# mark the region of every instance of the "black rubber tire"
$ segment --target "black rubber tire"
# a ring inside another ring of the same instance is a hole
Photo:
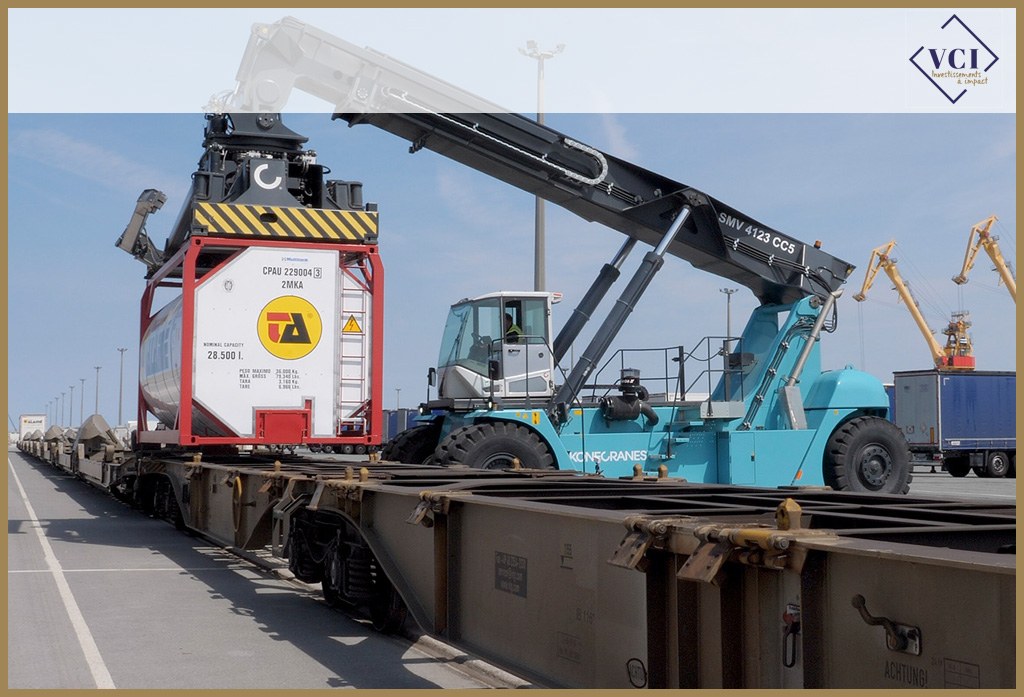
[[[965,477],[971,470],[969,462],[969,458],[965,457],[960,458],[947,458],[944,464],[947,471],[951,476],[959,478]]]
[[[431,423],[417,425],[400,432],[384,446],[381,452],[381,459],[409,464],[428,464],[433,458],[440,432],[440,424]]]
[[[866,416],[853,419],[843,424],[832,433],[826,446],[823,462],[823,471],[825,482],[834,489],[860,492],[902,494],[908,493],[912,477],[910,464],[911,456],[907,443],[900,429],[890,422],[879,417]]]
[[[456,429],[443,439],[435,451],[435,462],[442,465],[460,464],[479,469],[511,469],[513,457],[519,459],[521,467],[529,469],[555,469],[555,459],[550,450],[537,433],[526,427],[512,423],[499,421],[476,424]]]
[[[1010,466],[1009,470],[1007,474],[1007,478],[1015,479],[1016,475],[1016,468],[1015,463],[1016,459],[1015,452],[1011,457],[1010,462]]]
[[[1010,469],[1010,461],[1006,452],[1000,451],[990,451],[986,459],[986,466],[985,470],[988,477],[995,478],[1003,478],[1007,476]]]

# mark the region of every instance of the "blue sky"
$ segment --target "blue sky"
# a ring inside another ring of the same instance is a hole
[[[983,255],[962,290],[949,280],[959,271],[970,226],[993,213],[1001,218],[995,229],[1006,257],[1015,259],[1015,116],[990,114],[796,115],[548,114],[548,125],[584,142],[709,193],[757,219],[803,241],[821,240],[825,250],[858,266],[839,305],[839,330],[821,342],[825,368],[854,364],[889,382],[893,371],[929,367],[928,349],[886,278],[880,277],[865,303],[854,303],[871,249],[895,237],[899,262],[933,328],[939,331],[953,309],[970,309],[979,369],[1015,369],[1015,306]],[[79,423],[80,379],[84,377],[86,413],[93,411],[95,366],[100,366],[100,412],[116,422],[119,346],[125,347],[125,419],[133,418],[139,302],[145,267],[114,247],[143,188],[159,188],[169,195],[164,209],[149,219],[148,232],[161,246],[179,209],[201,150],[203,116],[197,114],[9,114],[8,406],[11,414],[45,411],[47,403],[74,384],[74,423]],[[285,123],[304,135],[335,178],[363,180],[366,200],[378,202],[381,214],[380,248],[386,271],[384,405],[411,406],[426,397],[425,372],[434,362],[447,307],[458,299],[495,290],[532,290],[533,197],[425,150],[409,156],[406,142],[369,126],[348,127],[323,115],[288,115]],[[691,346],[706,334],[724,334],[727,282],[670,258],[625,327],[616,346]],[[599,269],[621,245],[622,235],[548,205],[548,288],[565,294],[553,320],[560,326]],[[732,297],[733,330],[738,330],[756,301],[745,288]],[[639,249],[624,266],[624,279],[640,261]]]
[[[9,109],[16,112],[183,112],[199,107],[213,93],[230,88],[253,23],[272,23],[288,15],[356,44],[371,47],[517,112],[533,111],[535,100],[535,67],[516,50],[532,39],[547,49],[565,43],[567,50],[552,61],[547,71],[546,111],[599,113],[858,112],[950,111],[951,105],[908,60],[920,47],[964,46],[965,34],[958,24],[942,30],[953,11],[945,8],[649,8],[631,6],[615,8],[410,8],[206,7],[184,8],[16,8],[9,10]],[[956,12],[1000,57],[989,84],[957,102],[956,111],[1015,112],[1015,10],[1011,8],[958,8]],[[320,110],[317,102],[296,95],[289,104],[295,112]]]

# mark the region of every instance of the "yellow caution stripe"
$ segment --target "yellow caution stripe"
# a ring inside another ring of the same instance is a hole
[[[378,233],[378,212],[371,212],[292,207],[230,204],[201,202],[196,204],[193,215],[194,224],[205,229],[208,234],[219,234],[254,237],[342,241],[363,241],[369,238],[375,239]]]

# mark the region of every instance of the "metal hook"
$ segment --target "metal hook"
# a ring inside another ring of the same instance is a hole
[[[891,650],[920,655],[920,632],[918,628],[895,623],[886,617],[876,617],[870,614],[866,607],[866,599],[858,594],[852,597],[852,604],[858,611],[864,622],[871,626],[881,626],[885,629],[887,647]]]

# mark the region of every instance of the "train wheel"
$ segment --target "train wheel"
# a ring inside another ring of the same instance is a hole
[[[170,481],[165,479],[158,486],[157,505],[157,509],[164,519],[168,520],[178,531],[184,531],[186,527],[183,512],[179,504],[172,485]]]
[[[397,633],[403,625],[408,614],[407,607],[394,587],[388,584],[388,589],[381,592],[380,596],[372,604],[370,610],[370,616],[373,629],[383,633]]]
[[[825,482],[835,489],[852,491],[903,494],[907,493],[912,476],[910,472],[910,452],[901,431],[889,421],[876,417],[867,416],[853,419],[840,426],[831,436],[826,446],[823,465]]]
[[[440,423],[419,424],[403,431],[398,434],[386,444],[381,452],[381,459],[410,464],[427,464],[433,457],[440,433]]]
[[[513,467],[513,459],[518,459],[523,468],[534,469],[555,469],[555,461],[553,455],[547,446],[535,432],[523,426],[506,422],[488,422],[464,427],[455,430],[442,440],[435,452],[435,460],[442,465],[458,463],[481,469],[504,469]]]
[[[129,477],[114,483],[110,488],[112,495],[118,500],[125,504],[132,505],[133,503],[134,477]]]
[[[322,591],[325,601],[329,606],[337,608],[342,606],[342,599],[341,588],[343,583],[344,567],[337,544],[328,545],[321,584]]]

